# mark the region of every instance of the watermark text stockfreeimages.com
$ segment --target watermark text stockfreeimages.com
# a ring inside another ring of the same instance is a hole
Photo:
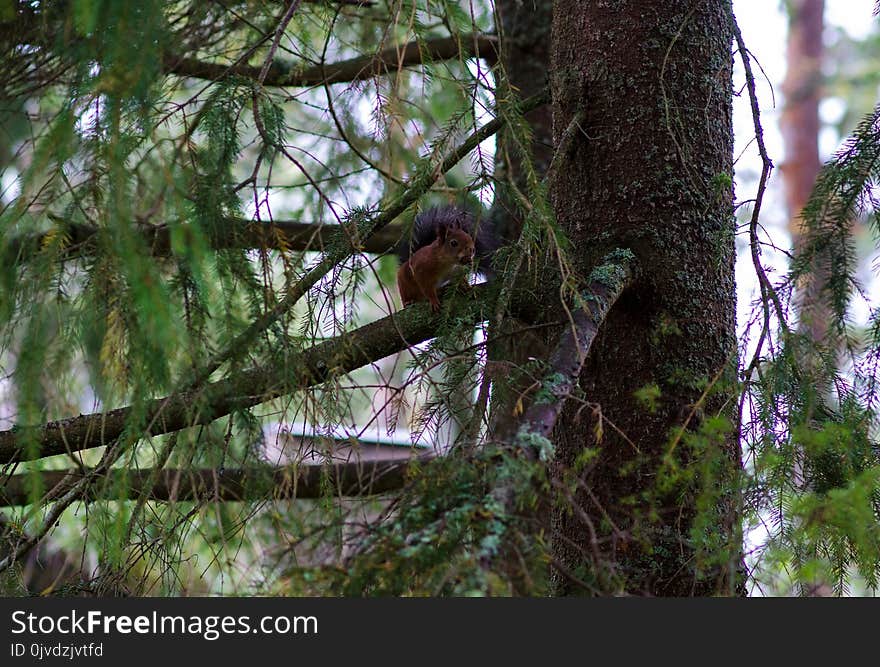
[[[314,616],[264,616],[257,618],[245,615],[166,615],[154,611],[150,614],[134,615],[110,615],[98,610],[83,612],[75,610],[60,615],[40,614],[20,610],[12,612],[12,635],[27,634],[33,636],[56,634],[71,635],[128,635],[132,634],[151,635],[184,635],[199,636],[208,641],[213,641],[225,635],[262,634],[311,634],[318,635],[318,619]]]

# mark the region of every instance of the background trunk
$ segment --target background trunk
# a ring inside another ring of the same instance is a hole
[[[809,199],[822,166],[819,151],[819,135],[821,128],[819,106],[822,96],[823,27],[824,0],[790,0],[787,5],[789,15],[788,36],[786,53],[787,67],[782,89],[785,100],[780,120],[785,157],[782,172],[782,179],[793,247],[796,253],[801,251],[808,234],[803,222],[802,211]],[[821,298],[828,285],[829,267],[827,253],[820,252],[815,260],[811,274],[800,286],[797,303],[800,331],[819,346],[826,340],[831,312]],[[801,346],[800,350],[802,367],[816,370],[822,361],[814,354],[818,348]],[[816,578],[805,590],[811,596],[826,596],[832,593],[831,586],[821,578]],[[806,491],[805,453],[801,451],[798,455],[795,483]]]
[[[818,143],[820,129],[819,108],[822,91],[823,24],[824,0],[790,0],[787,4],[789,15],[789,26],[787,46],[787,70],[782,86],[785,101],[780,121],[780,129],[783,137],[785,157],[782,173],[792,244],[796,251],[801,248],[804,233],[801,212],[809,198],[821,167]],[[826,285],[828,273],[827,264],[820,259],[808,284],[802,286],[799,299],[800,327],[813,341],[821,342],[827,334],[828,312],[817,299]]]
[[[548,76],[551,26],[553,10],[553,0],[496,0],[496,13],[498,29],[502,36],[501,48],[502,76],[506,79],[504,83],[524,99],[541,92],[549,83]],[[509,130],[505,128],[498,133],[498,147],[495,172],[498,188],[493,212],[505,238],[516,240],[522,225],[521,206],[511,189],[516,188],[521,193],[528,194],[520,156],[512,144]],[[530,113],[528,119],[533,134],[532,151],[536,171],[541,175],[545,174],[553,155],[552,110],[548,104]]]
[[[496,13],[498,29],[502,36],[501,51],[502,75],[506,82],[522,99],[539,93],[549,85],[550,38],[553,9],[553,0],[496,0]],[[494,438],[505,441],[512,436],[519,423],[517,405],[535,379],[527,372],[522,372],[532,357],[544,358],[548,348],[541,332],[529,328],[528,324],[506,316],[493,329],[491,334],[496,341],[489,346],[489,371],[493,381],[490,426]],[[497,191],[492,210],[493,221],[503,237],[513,242],[519,237],[523,222],[521,197],[529,197],[521,154],[517,149],[508,129],[504,129],[498,133],[498,146],[495,169]],[[552,110],[550,105],[544,105],[528,115],[533,140],[531,148],[535,171],[542,177],[546,172],[553,157]]]

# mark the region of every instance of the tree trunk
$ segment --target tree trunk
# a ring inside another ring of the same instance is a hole
[[[790,0],[788,4],[789,10],[789,28],[787,46],[787,68],[782,90],[785,100],[780,122],[780,129],[784,140],[785,158],[782,171],[785,199],[791,222],[790,230],[794,238],[801,234],[800,212],[808,200],[821,166],[818,144],[820,127],[819,112],[822,78],[821,68],[823,49],[822,43],[824,0]]]
[[[562,168],[554,171],[550,191],[558,222],[573,243],[572,261],[583,277],[611,247],[632,248],[641,264],[641,280],[612,310],[581,375],[580,386],[595,410],[570,401],[555,432],[559,488],[572,490],[575,512],[562,506],[554,514],[555,593],[581,593],[585,582],[596,591],[654,595],[703,595],[735,591],[739,533],[735,496],[712,496],[736,472],[740,459],[732,428],[720,429],[714,415],[730,417],[736,365],[734,259],[734,220],[732,214],[731,40],[732,13],[730,0],[619,1],[615,3],[556,0],[551,53],[555,143],[557,147],[576,113],[583,114]],[[583,455],[595,447],[599,456],[589,460]]]
[[[496,19],[501,36],[501,53],[502,75],[506,84],[523,99],[539,93],[549,84],[550,37],[553,8],[553,0],[496,0]],[[498,440],[510,440],[519,424],[518,407],[528,395],[528,388],[535,379],[524,370],[532,358],[545,356],[549,349],[541,331],[532,330],[528,324],[512,317],[505,317],[492,325],[488,372],[493,380],[490,425],[492,436]],[[492,213],[494,223],[503,238],[515,243],[522,229],[522,204],[518,199],[529,196],[521,153],[517,150],[509,129],[499,131],[495,172],[497,187]],[[550,105],[544,105],[529,114],[528,119],[533,138],[531,148],[534,168],[539,176],[545,175],[553,157],[552,112]]]
[[[820,128],[819,110],[822,88],[823,20],[824,0],[790,0],[788,4],[789,16],[789,28],[787,46],[787,68],[782,90],[785,100],[780,122],[780,129],[783,137],[785,157],[782,173],[792,244],[796,251],[801,248],[804,234],[801,212],[808,201],[821,167],[818,143]],[[828,272],[827,260],[820,256],[808,284],[801,285],[799,300],[800,330],[813,341],[821,343],[827,334],[828,309],[822,305],[820,296],[827,282]]]
[[[793,249],[797,253],[802,250],[808,233],[804,226],[802,211],[808,202],[822,166],[819,151],[819,134],[821,129],[819,106],[822,96],[823,23],[824,0],[790,0],[787,4],[789,15],[787,47],[787,68],[782,87],[784,102],[780,122],[785,158],[781,172]],[[826,339],[831,315],[830,309],[822,297],[827,287],[830,271],[828,252],[819,252],[813,262],[813,270],[801,284],[797,297],[798,330],[816,345],[798,348],[802,367],[821,372],[821,359],[816,353]],[[828,596],[833,590],[827,581],[818,576],[804,589],[809,596]],[[807,490],[806,471],[806,453],[800,450],[794,480],[798,487]]]
[[[502,76],[506,84],[524,99],[541,92],[549,83],[548,77],[550,40],[553,6],[553,0],[496,0],[496,19],[502,36],[501,47]],[[498,133],[498,147],[495,171],[499,190],[494,204],[498,225],[506,239],[516,240],[522,224],[517,196],[507,190],[514,188],[527,195],[526,183],[520,156],[511,143],[509,129],[505,128]],[[533,137],[531,149],[535,169],[539,175],[545,174],[553,156],[552,131],[552,111],[549,105],[544,105],[531,113],[528,118]]]

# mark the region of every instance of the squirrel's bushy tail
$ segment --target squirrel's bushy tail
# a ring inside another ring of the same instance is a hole
[[[439,227],[457,228],[466,232],[474,239],[476,260],[479,271],[489,278],[493,277],[492,257],[501,244],[497,234],[488,216],[477,219],[470,211],[456,206],[446,206],[427,209],[416,216],[410,233],[402,238],[396,250],[401,263],[406,262],[412,254],[421,248],[431,244],[437,237]]]

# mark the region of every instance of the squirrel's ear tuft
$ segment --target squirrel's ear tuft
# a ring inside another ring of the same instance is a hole
[[[437,232],[436,235],[442,243],[446,241],[447,233],[448,229],[446,225],[442,224],[438,224],[436,228]]]

